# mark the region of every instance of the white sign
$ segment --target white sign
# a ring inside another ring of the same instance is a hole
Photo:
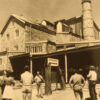
[[[51,66],[59,66],[59,60],[57,59],[52,58],[48,58],[48,64],[51,64]]]

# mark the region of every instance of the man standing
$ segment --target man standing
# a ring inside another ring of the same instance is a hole
[[[97,75],[95,66],[90,66],[90,70],[88,75],[87,75],[89,86],[89,91],[91,98],[91,100],[97,100],[97,96],[95,88],[96,87]]]
[[[38,70],[37,74],[34,79],[36,83],[37,87],[37,96],[43,98],[42,93],[42,84],[41,84],[44,80],[42,76],[41,76],[39,71]]]
[[[75,72],[71,77],[69,81],[69,84],[72,89],[73,89],[75,96],[76,100],[82,100],[83,98],[83,93],[82,89],[84,86],[85,81],[83,76],[81,74],[80,75],[78,70],[77,69]]]
[[[29,66],[25,66],[24,68],[25,72],[21,74],[21,81],[23,84],[23,100],[27,100],[25,99],[28,98],[28,100],[31,100],[32,92],[32,87],[33,77],[32,73],[29,72]]]

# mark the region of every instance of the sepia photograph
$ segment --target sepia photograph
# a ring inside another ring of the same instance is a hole
[[[0,0],[0,100],[100,100],[100,41],[100,0]]]

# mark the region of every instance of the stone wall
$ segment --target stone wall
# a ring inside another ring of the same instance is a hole
[[[5,51],[20,52],[24,52],[25,50],[25,44],[24,46],[25,38],[25,29],[21,26],[15,22],[13,24],[12,20],[8,25],[8,26],[4,32],[1,37],[1,49],[2,47],[1,51]]]
[[[56,34],[52,33],[51,34],[49,33],[43,32],[42,30],[38,30],[34,28],[32,28],[30,33],[29,30],[26,34],[26,41],[30,41],[31,38],[31,42],[34,41],[40,41],[45,40],[49,40],[53,42],[56,42]],[[37,27],[38,27],[38,26],[37,25]],[[30,28],[29,27],[29,29],[30,29]]]

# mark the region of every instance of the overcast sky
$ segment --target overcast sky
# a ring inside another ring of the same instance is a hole
[[[65,19],[63,18],[68,19],[76,16],[80,16],[82,14],[81,12],[82,10],[81,5],[81,1],[83,0],[0,0],[0,30],[1,30],[3,26],[11,14],[23,15],[24,16],[28,19],[32,20],[33,21],[38,20],[40,21],[44,19],[48,20],[52,22],[57,21],[55,20]],[[99,27],[100,29],[100,0],[92,0],[92,7],[93,13],[93,17],[95,21]]]

